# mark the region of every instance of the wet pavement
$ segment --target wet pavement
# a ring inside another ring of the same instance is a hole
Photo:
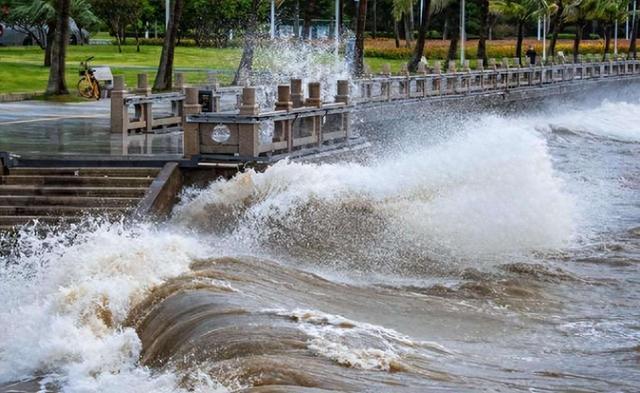
[[[5,103],[0,103],[0,151],[6,151],[26,157],[85,155],[90,156],[117,156],[178,155],[182,153],[182,133],[178,131],[156,134],[134,134],[124,137],[119,134],[111,134],[109,117],[110,109],[110,100],[71,103],[60,103],[41,101],[28,101]]]

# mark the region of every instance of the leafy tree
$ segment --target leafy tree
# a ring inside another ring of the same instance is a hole
[[[632,27],[631,38],[629,46],[628,54],[629,58],[637,59],[637,48],[638,26],[638,22],[637,13],[634,13],[632,19]],[[636,9],[640,9],[640,0],[632,0],[636,2]]]
[[[118,47],[118,51],[122,52],[121,46],[125,41],[125,33],[126,27],[138,21],[144,8],[142,0],[91,0],[95,14],[108,25],[110,34],[115,36]]]

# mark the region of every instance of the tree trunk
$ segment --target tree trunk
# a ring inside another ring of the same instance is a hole
[[[356,26],[356,51],[355,72],[357,76],[363,73],[364,67],[364,33],[366,21],[367,4],[367,0],[360,0],[359,5],[357,21]]]
[[[311,31],[312,17],[314,13],[315,7],[315,0],[307,0],[304,14],[303,29],[303,39],[309,39]]]
[[[609,24],[605,25],[603,30],[605,38],[605,46],[602,61],[606,61],[606,56],[609,52],[610,51],[611,39],[611,26],[612,25]]]
[[[396,48],[399,48],[400,46],[399,28],[398,23],[400,22],[394,21],[393,23],[394,27],[394,31],[395,45]]]
[[[409,19],[409,15],[405,13],[403,16],[404,27],[405,35],[405,46],[408,48],[412,47],[411,46],[411,37],[412,33],[410,28]]]
[[[516,47],[516,58],[518,58],[520,62],[521,65],[522,63],[522,47],[524,36],[524,21],[518,21],[518,25],[517,27],[518,31]]]
[[[456,60],[457,56],[457,51],[460,34],[460,28],[458,27],[452,35],[451,33],[450,43],[447,57],[449,61],[450,60]],[[459,8],[460,4],[451,4],[447,9],[446,17],[448,18],[448,21],[451,26],[460,26],[459,13]]]
[[[555,56],[555,50],[558,37],[564,26],[564,20],[563,16],[564,10],[564,6],[562,1],[557,1],[558,8],[556,12],[550,22],[552,32],[549,46],[547,56]]]
[[[637,14],[632,19],[632,28],[629,47],[628,53],[628,57],[633,59],[637,58],[637,45],[638,27]],[[640,1],[636,0],[636,7],[640,9]]]
[[[116,26],[115,32],[115,36],[118,49],[118,53],[122,53],[122,43],[120,35],[120,30],[119,26]]]
[[[48,82],[46,92],[47,95],[63,95],[68,94],[65,78],[65,72],[66,50],[69,39],[69,34],[70,0],[56,0],[56,24],[55,35],[51,55],[51,64]]]
[[[479,16],[480,22],[479,37],[477,51],[477,59],[482,60],[486,66],[488,63],[488,57],[486,47],[486,41],[489,34],[488,33],[490,23],[489,16],[489,0],[479,0]]]
[[[409,63],[408,67],[411,72],[415,72],[419,63],[424,55],[424,47],[426,42],[426,38],[430,22],[430,0],[421,0],[423,12],[420,18],[420,23],[417,42],[414,51],[412,59]]]
[[[372,19],[372,36],[374,39],[377,38],[377,0],[373,0]]]
[[[243,51],[241,59],[232,84],[235,85],[243,85],[249,79],[252,68],[255,47],[257,42],[258,16],[258,9],[260,4],[260,0],[253,0],[252,5],[252,9],[249,15],[245,32]]]
[[[171,14],[169,20],[167,31],[165,35],[160,61],[154,85],[154,90],[168,90],[172,88],[172,81],[174,54],[177,35],[183,8],[184,8],[184,0],[174,0]]]
[[[573,63],[577,63],[578,62],[579,50],[582,37],[584,29],[584,24],[578,23],[576,25],[576,34],[574,39],[573,50]]]
[[[136,52],[140,53],[140,44],[138,26],[136,21],[136,23],[134,27],[135,36],[136,46]]]
[[[46,37],[45,55],[44,60],[44,67],[50,67],[52,62],[51,55],[52,49],[54,44],[55,36],[56,23],[49,23],[48,26]]]

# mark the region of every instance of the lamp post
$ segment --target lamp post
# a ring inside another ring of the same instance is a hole
[[[335,0],[335,24],[334,28],[335,30],[334,34],[335,42],[335,48],[336,56],[338,56],[339,50],[339,44],[340,22],[340,0]]]
[[[271,0],[270,15],[270,38],[273,40],[275,37],[275,0]]]
[[[541,19],[542,18],[538,17],[537,24],[537,40],[540,41],[541,39]]]
[[[466,34],[465,29],[465,0],[461,0],[460,7],[460,61],[462,66],[465,60],[465,38]]]
[[[170,16],[170,8],[171,0],[165,0],[165,28],[168,29],[169,22]]]

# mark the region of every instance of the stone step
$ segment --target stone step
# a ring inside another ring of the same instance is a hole
[[[104,215],[113,216],[126,214],[132,207],[83,207],[61,206],[0,206],[0,219],[4,216],[81,216],[90,214],[93,215]]]
[[[20,175],[10,175],[6,176],[0,176],[0,184],[13,185],[34,185],[63,186],[74,187],[78,186],[109,187],[148,187],[153,180],[151,177],[146,178],[138,177],[109,177],[87,176],[46,176],[28,175],[24,176]]]
[[[5,195],[0,195],[0,206],[56,206],[79,207],[131,207],[136,205],[142,198],[110,197],[97,197],[75,196],[27,196]]]
[[[0,195],[25,196],[75,196],[98,197],[116,197],[139,198],[143,197],[147,190],[147,187],[75,187],[49,186],[26,185],[0,185]]]
[[[103,168],[99,167],[91,168],[40,168],[16,167],[9,170],[9,175],[34,176],[32,175],[47,176],[84,176],[101,177],[105,176],[114,177],[155,177],[159,172],[160,168]]]
[[[39,223],[46,224],[71,223],[80,221],[82,217],[67,217],[63,218],[56,216],[47,216],[37,215],[31,216],[17,215],[19,216],[11,215],[6,216],[0,216],[0,227],[10,227],[22,225],[31,223],[37,220]]]

